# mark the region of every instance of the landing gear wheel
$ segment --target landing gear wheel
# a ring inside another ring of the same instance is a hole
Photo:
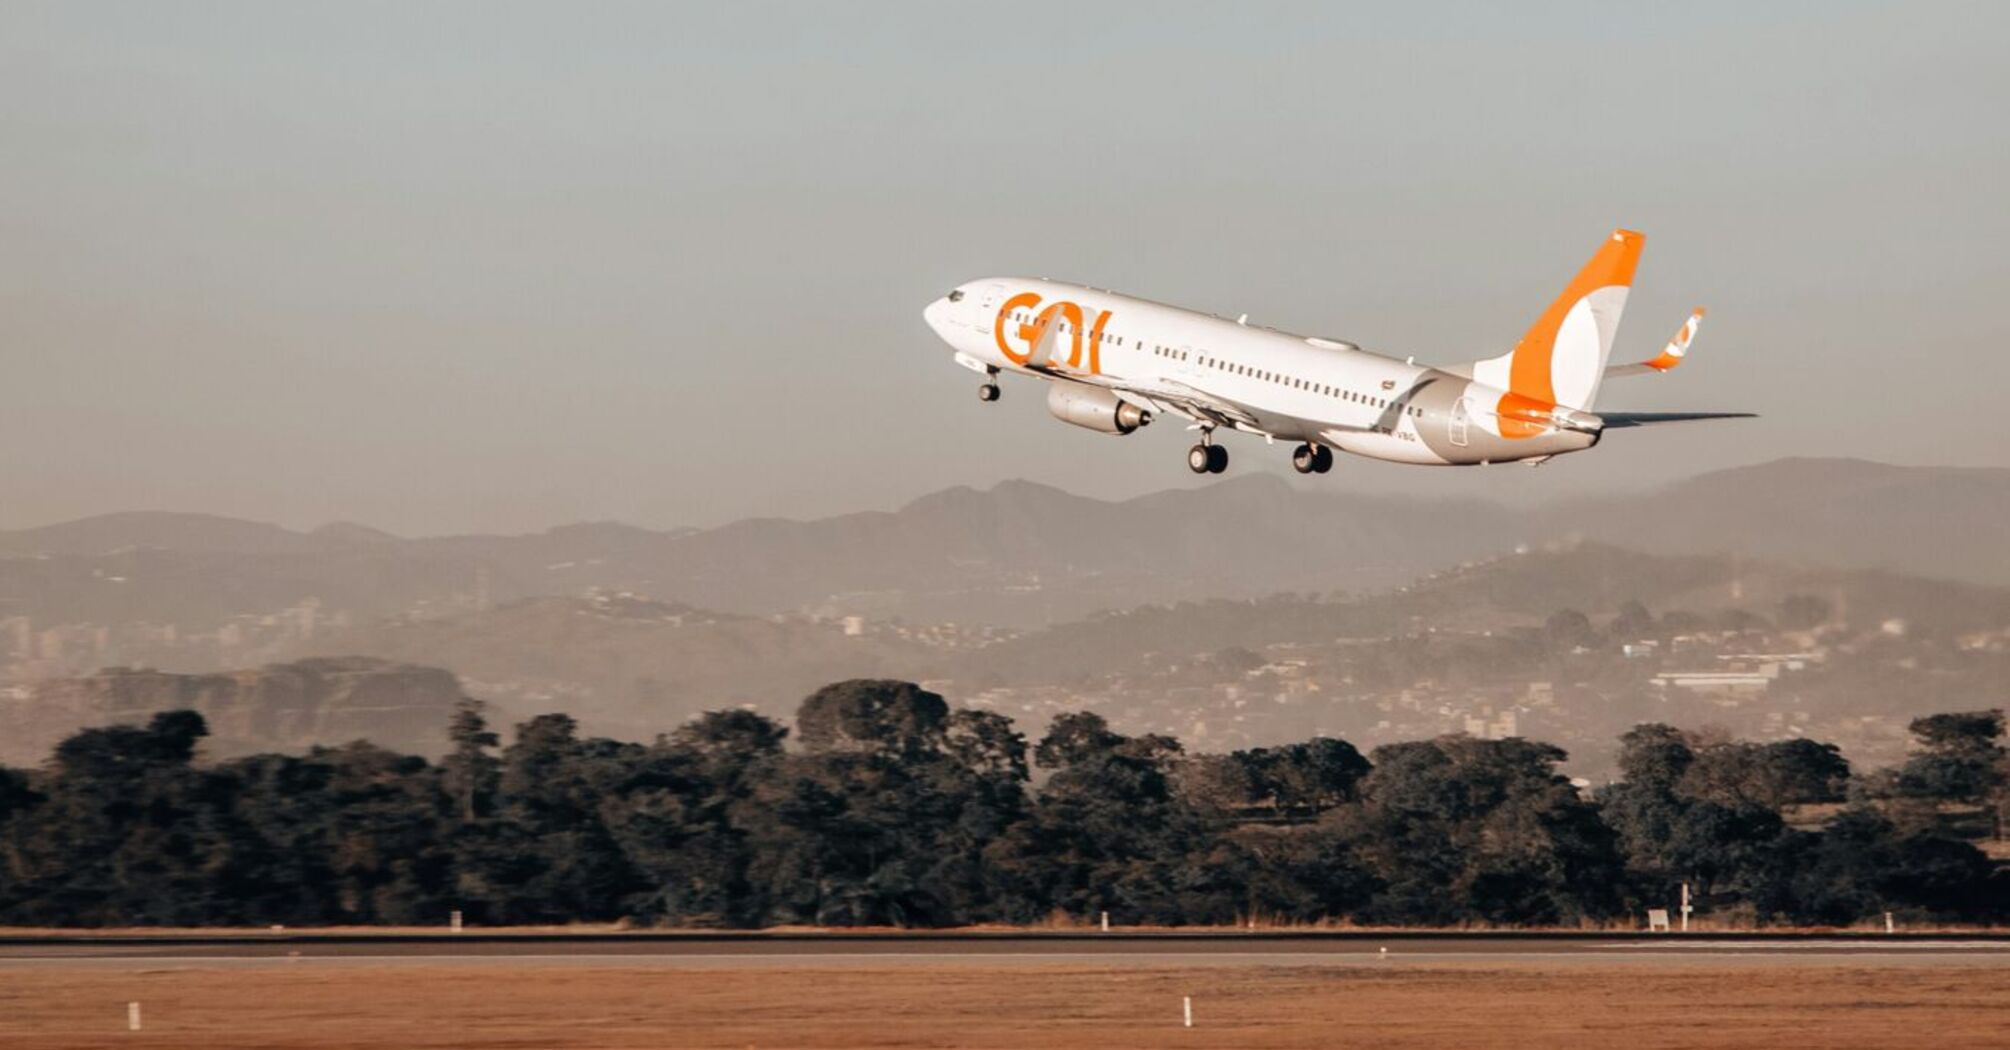
[[[999,386],[994,383],[986,383],[980,386],[978,393],[980,401],[993,402],[998,400],[1001,392]]]
[[[1229,458],[1226,446],[1214,445],[1205,446],[1207,462],[1207,472],[1214,474],[1221,474],[1227,469]]]
[[[1291,458],[1293,469],[1300,474],[1311,474],[1317,470],[1317,455],[1319,450],[1308,444],[1301,444],[1293,450]]]
[[[1201,444],[1196,444],[1190,448],[1188,458],[1188,466],[1193,473],[1202,474],[1209,472],[1212,458],[1211,453],[1212,446]]]
[[[1319,474],[1325,474],[1332,468],[1334,461],[1334,455],[1330,448],[1323,446],[1317,446],[1314,450],[1314,459],[1312,467],[1313,472]]]

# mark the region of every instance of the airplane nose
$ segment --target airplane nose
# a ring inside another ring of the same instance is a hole
[[[945,298],[939,298],[924,307],[922,315],[926,323],[939,334],[943,334],[947,318],[947,303]]]

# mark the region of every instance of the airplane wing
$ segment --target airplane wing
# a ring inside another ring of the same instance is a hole
[[[1196,422],[1219,426],[1236,427],[1265,434],[1256,416],[1240,405],[1176,380],[1163,378],[1152,381],[1114,381],[1106,376],[1085,374],[1043,367],[1034,369],[1060,378],[1103,387],[1121,394],[1158,414],[1175,414]]]
[[[1607,366],[1603,374],[1605,379],[1636,375],[1664,373],[1673,369],[1682,362],[1706,312],[1703,307],[1697,307],[1673,338],[1669,341],[1659,355],[1648,361]]]
[[[1715,413],[1707,412],[1627,413],[1622,412],[1602,412],[1597,414],[1605,429],[1626,428],[1677,422],[1739,418],[1756,418],[1756,413],[1736,412]]]

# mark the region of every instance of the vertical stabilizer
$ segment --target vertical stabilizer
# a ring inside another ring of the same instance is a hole
[[[1623,229],[1614,231],[1555,301],[1545,310],[1509,354],[1475,363],[1472,374],[1477,381],[1508,391],[1519,404],[1535,408],[1550,406],[1589,409],[1596,397],[1644,243],[1644,234]]]

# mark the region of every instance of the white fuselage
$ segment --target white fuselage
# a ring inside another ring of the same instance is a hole
[[[1343,342],[1301,336],[1083,286],[1037,279],[995,278],[970,282],[926,307],[924,317],[966,367],[1102,387],[1158,413],[1175,413],[1201,422],[1395,462],[1438,465],[1483,463],[1551,456],[1595,445],[1597,431],[1570,427],[1569,411],[1546,405],[1539,420],[1517,410],[1505,392],[1459,374],[1368,352]]]

